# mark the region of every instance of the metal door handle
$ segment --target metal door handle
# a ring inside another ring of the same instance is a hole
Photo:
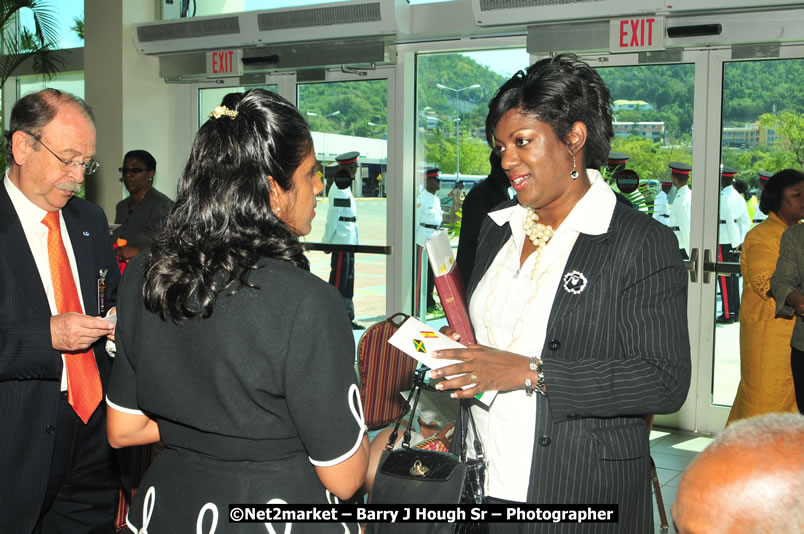
[[[707,284],[711,282],[712,274],[716,272],[716,265],[713,259],[713,254],[711,249],[705,249],[702,269],[703,273],[703,283]]]
[[[699,259],[699,250],[696,248],[692,248],[690,255],[689,260],[684,261],[686,267],[689,273],[691,283],[695,283],[698,281]]]

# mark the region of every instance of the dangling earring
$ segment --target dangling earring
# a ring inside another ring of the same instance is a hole
[[[569,172],[571,179],[575,180],[578,178],[579,174],[577,170],[576,162],[576,158],[573,154],[573,167],[572,171]]]

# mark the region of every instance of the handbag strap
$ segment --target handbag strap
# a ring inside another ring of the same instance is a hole
[[[460,404],[460,412],[461,422],[460,429],[461,431],[459,449],[459,456],[462,462],[466,462],[466,447],[465,445],[467,437],[467,420],[471,426],[473,437],[473,446],[478,460],[484,461],[484,454],[481,441],[480,441],[473,416],[471,412],[470,401],[463,399]]]
[[[411,431],[418,402],[421,391],[421,385],[424,381],[423,378],[427,368],[421,368],[414,371],[413,380],[413,386],[410,391],[406,400],[407,410],[400,414],[390,435],[384,450],[389,451],[393,449],[397,440],[399,427],[404,419],[405,415],[409,415],[408,423],[405,430],[402,445],[403,448],[409,448],[411,439]],[[409,404],[413,398],[413,405]]]

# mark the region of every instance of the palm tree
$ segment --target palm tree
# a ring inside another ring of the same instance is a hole
[[[57,15],[46,0],[0,0],[0,37],[2,37],[2,55],[0,55],[0,87],[4,86],[8,78],[13,75],[20,65],[28,59],[32,59],[34,71],[48,78],[61,70],[63,63],[55,48],[59,38]],[[17,24],[17,16],[23,9],[30,9],[33,19],[33,31]]]

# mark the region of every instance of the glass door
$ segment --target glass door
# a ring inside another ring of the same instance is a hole
[[[696,428],[698,388],[701,361],[711,362],[711,344],[706,353],[701,351],[701,330],[702,284],[697,272],[704,228],[704,207],[718,201],[705,176],[707,116],[706,111],[708,53],[699,50],[652,55],[650,63],[640,54],[588,55],[582,57],[597,69],[609,87],[613,103],[615,137],[608,165],[602,171],[614,190],[618,191],[617,174],[625,169],[635,171],[639,178],[636,191],[622,191],[640,211],[671,228],[679,241],[679,253],[686,261],[690,273],[688,291],[688,320],[692,358],[692,381],[687,401],[678,413],[656,416],[656,423],[685,428]]]
[[[712,336],[713,355],[711,381],[699,384],[699,388],[708,392],[709,407],[706,413],[710,416],[703,424],[709,427],[724,424],[733,404],[741,378],[741,357],[744,372],[753,375],[757,371],[746,363],[759,357],[760,346],[770,346],[761,336],[766,327],[760,322],[773,316],[773,304],[764,299],[771,270],[758,271],[767,258],[757,258],[755,252],[744,255],[742,245],[747,233],[768,217],[758,207],[766,177],[786,168],[802,169],[802,147],[804,143],[804,104],[799,91],[801,76],[804,72],[804,46],[778,46],[774,47],[740,47],[711,54],[710,77],[721,84],[720,92],[710,88],[710,104],[722,109],[716,131],[710,132],[712,141],[718,144],[720,159],[711,163],[712,181],[719,181],[719,209],[708,215],[713,231],[704,250],[705,276],[714,277],[714,287],[707,288],[709,308],[701,311],[713,319]],[[790,361],[787,340],[782,340],[776,356],[764,351],[761,355],[767,363],[771,358]],[[772,231],[763,238],[778,248],[778,236]],[[748,264],[748,274],[741,272],[741,261]],[[742,387],[753,388],[750,382]]]
[[[678,212],[674,215],[681,183],[674,179],[671,162],[687,163],[691,168],[675,165],[687,173],[689,232],[682,243],[689,272],[688,315],[692,361],[692,379],[687,401],[678,413],[657,417],[657,423],[717,433],[725,426],[740,380],[740,305],[745,282],[740,267],[741,245],[747,231],[763,217],[758,208],[760,173],[772,173],[785,168],[801,169],[802,128],[795,125],[804,124],[804,105],[796,85],[804,66],[804,46],[717,48],[685,51],[671,64],[650,64],[638,55],[590,55],[583,58],[597,67],[611,89],[614,104],[616,137],[611,147],[626,167],[640,174],[638,207],[658,220],[657,191],[665,191],[673,226],[679,225]],[[732,201],[734,214],[724,212],[725,192],[734,181],[745,182],[747,191],[741,202]],[[760,57],[769,51],[777,57]]]
[[[388,106],[392,75],[392,69],[378,69],[356,73],[328,72],[326,82],[297,84],[297,106],[310,125],[317,157],[321,163],[325,188],[318,201],[312,233],[306,238],[312,273],[338,287],[353,312],[353,326],[356,330],[383,319],[389,314],[388,263],[392,248],[389,244],[388,203],[394,201],[389,181],[395,179],[389,172],[389,158],[388,125],[392,119]],[[338,187],[336,174],[348,172],[349,178],[343,188]]]

